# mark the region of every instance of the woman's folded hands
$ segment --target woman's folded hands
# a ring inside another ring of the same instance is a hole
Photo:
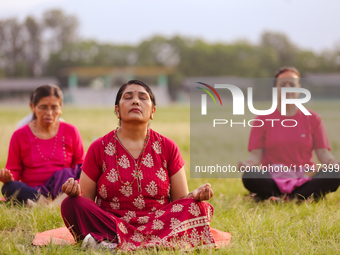
[[[194,198],[194,199],[199,201],[208,200],[212,197],[214,193],[211,187],[211,184],[209,183],[207,183],[203,185],[196,189],[190,193],[189,192],[188,198]]]
[[[11,171],[5,168],[2,168],[0,171],[0,181],[4,183],[11,181],[14,181],[14,178],[11,172],[9,172]]]
[[[74,197],[81,195],[81,189],[79,184],[78,181],[73,179],[74,178],[70,178],[63,184],[62,188],[62,192],[69,196]]]

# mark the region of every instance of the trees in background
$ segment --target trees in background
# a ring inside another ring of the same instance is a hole
[[[155,36],[143,41],[138,46],[102,43],[92,40],[80,40],[77,35],[78,21],[76,17],[66,14],[60,10],[49,10],[44,13],[40,19],[29,16],[22,22],[15,19],[0,20],[0,77],[22,77],[47,75],[59,77],[63,68],[73,66],[169,66],[174,67],[175,71],[169,78],[171,88],[173,89],[180,85],[184,77],[197,76],[230,76],[263,78],[264,77],[272,77],[274,72],[283,65],[294,66],[300,70],[302,75],[308,72],[340,72],[340,44],[333,49],[319,53],[299,48],[284,34],[265,31],[261,36],[258,45],[242,40],[231,43],[208,43],[203,40],[178,36],[168,38],[160,36]]]
[[[243,40],[228,44],[216,43],[207,43],[202,40],[177,36],[169,38],[156,36],[143,41],[138,46],[110,44],[104,44],[91,40],[84,40],[74,44],[68,45],[57,52],[52,53],[46,66],[46,72],[50,75],[57,75],[61,68],[72,66],[171,66],[176,69],[175,77],[202,76],[224,76],[255,77],[259,78],[272,77],[274,72],[280,67],[285,65],[298,67],[302,74],[309,72],[340,72],[340,48],[319,53],[298,48],[283,34],[271,32],[264,32],[258,44],[252,44]]]
[[[77,35],[78,21],[76,17],[66,14],[60,10],[51,10],[44,12],[43,17],[39,19],[29,16],[22,22],[15,18],[4,20],[0,20],[0,77],[24,77],[31,76],[36,77],[44,74],[46,65],[49,61],[49,55],[61,50],[68,45],[77,42]]]

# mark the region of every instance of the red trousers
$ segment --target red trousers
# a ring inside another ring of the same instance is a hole
[[[77,241],[83,240],[86,235],[90,234],[99,242],[106,240],[110,242],[117,242],[116,227],[116,222],[112,214],[103,210],[93,201],[87,198],[79,196],[77,197],[68,197],[62,202],[61,207],[61,213],[65,224],[69,229],[74,236]]]

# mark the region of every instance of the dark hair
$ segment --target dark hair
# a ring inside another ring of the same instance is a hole
[[[46,84],[48,85],[43,85],[39,87],[33,92],[33,96],[31,100],[31,104],[32,102],[35,107],[41,99],[45,97],[52,96],[54,96],[60,99],[61,100],[61,104],[62,106],[63,98],[63,94],[61,90],[58,86],[51,84]],[[33,116],[33,120],[37,118],[34,112]]]
[[[30,95],[30,105],[33,104],[34,94],[34,90]]]
[[[154,95],[152,91],[148,85],[141,81],[137,80],[131,80],[121,86],[117,93],[115,103],[115,105],[119,106],[119,102],[122,96],[123,92],[128,85],[132,85],[134,84],[142,86],[148,93],[153,104],[153,106],[156,106],[156,100]]]
[[[277,81],[277,77],[281,74],[287,71],[290,71],[298,75],[299,79],[301,76],[300,77],[300,72],[294,67],[289,67],[286,66],[282,67],[278,70],[276,71],[275,76],[274,83],[273,87],[276,87]],[[300,83],[300,79],[299,80]]]

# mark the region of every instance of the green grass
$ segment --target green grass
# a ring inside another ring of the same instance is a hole
[[[199,253],[204,254],[334,254],[340,253],[340,191],[328,195],[326,200],[311,204],[303,203],[299,205],[295,203],[271,204],[269,202],[255,203],[245,196],[248,192],[244,189],[240,179],[189,179],[190,155],[190,116],[189,107],[179,106],[157,109],[155,120],[151,122],[151,128],[176,141],[186,162],[186,167],[190,191],[206,182],[211,182],[215,195],[209,202],[216,208],[211,226],[223,231],[230,231],[232,235],[231,245],[225,249],[188,252],[178,251],[158,251],[158,253],[175,254]],[[36,233],[63,226],[59,208],[40,208],[30,209],[9,204],[0,203],[0,254],[105,254],[105,252],[83,250],[76,246],[63,246],[51,245],[43,247],[34,247],[31,243]],[[105,134],[116,127],[117,121],[112,109],[81,109],[67,107],[63,108],[63,119],[77,126],[81,133],[86,151],[93,139]],[[0,145],[0,167],[5,166],[10,138],[18,121],[29,112],[28,108],[10,108],[0,107]],[[309,107],[319,112],[323,118],[331,141],[333,154],[340,160],[340,149],[339,122],[334,117],[340,104],[335,102],[327,103],[320,102]],[[231,164],[236,164],[238,160],[243,160],[247,155],[246,149],[249,129],[245,129],[243,133],[233,136],[229,134],[231,138],[226,151]],[[133,252],[137,254],[157,253],[153,250]],[[244,137],[241,144],[239,136]]]

